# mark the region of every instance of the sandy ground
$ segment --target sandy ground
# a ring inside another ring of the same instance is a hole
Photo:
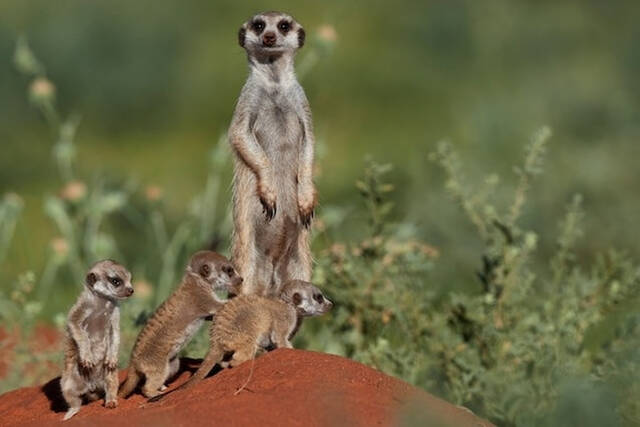
[[[107,410],[101,400],[84,406],[79,413],[63,425],[111,426],[115,425],[194,426],[224,425],[229,426],[261,425],[266,426],[383,426],[387,425],[454,426],[491,426],[488,422],[474,416],[470,411],[450,404],[404,382],[349,359],[321,353],[299,350],[279,349],[235,368],[217,372],[192,389],[175,392],[160,402],[149,403],[138,393],[125,400],[119,400],[117,409]],[[0,396],[0,426],[19,425],[46,426],[60,424],[66,408],[59,391],[59,377],[41,386],[14,390]],[[186,381],[200,361],[183,358],[181,372],[171,386],[173,388]],[[240,392],[236,392],[250,376],[250,381]],[[123,381],[125,372],[119,373]]]

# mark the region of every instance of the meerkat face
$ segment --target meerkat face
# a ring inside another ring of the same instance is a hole
[[[233,294],[238,294],[243,280],[237,273],[230,261],[225,257],[212,251],[200,251],[193,255],[187,270],[212,285],[214,291],[225,290]]]
[[[214,289],[219,290],[227,290],[231,295],[236,295],[240,293],[240,289],[243,279],[236,271],[232,264],[228,261],[217,265],[218,271],[214,284]]]
[[[256,15],[243,24],[238,33],[239,45],[250,53],[275,54],[289,52],[294,52],[304,45],[305,37],[305,32],[302,26],[298,23],[288,14],[277,12],[267,12]]]
[[[322,315],[329,311],[333,307],[333,303],[323,295],[322,291],[311,283],[299,280],[293,280],[285,285],[281,294],[280,298],[286,302],[295,306],[298,315],[305,317]]]
[[[105,298],[118,300],[125,299],[131,296],[135,292],[131,283],[131,274],[126,268],[114,261],[110,260],[104,260],[98,262],[92,266],[87,275],[85,281],[85,285],[95,293]]]

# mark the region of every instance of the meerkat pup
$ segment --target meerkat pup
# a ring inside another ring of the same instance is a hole
[[[179,286],[173,293],[154,313],[138,335],[131,356],[127,378],[118,395],[125,398],[132,393],[140,381],[144,376],[145,382],[141,392],[147,397],[154,397],[166,388],[164,383],[174,375],[179,368],[178,353],[190,340],[200,327],[205,318],[215,313],[225,302],[216,296],[215,291],[225,290],[237,294],[243,280],[237,273],[227,258],[212,251],[201,251],[192,256]]]
[[[236,155],[233,185],[233,208],[234,230],[232,240],[232,260],[245,280],[244,294],[268,295],[270,286],[277,287],[292,279],[311,280],[312,261],[309,243],[309,230],[316,202],[316,193],[312,179],[314,151],[314,137],[310,107],[305,94],[294,73],[294,56],[305,40],[305,30],[289,15],[278,12],[269,12],[256,15],[243,24],[239,31],[239,43],[247,52],[250,73],[239,97],[228,134],[230,144]]]
[[[308,282],[294,280],[287,283],[282,287],[278,298],[268,298],[255,295],[241,295],[229,301],[216,315],[210,329],[210,349],[196,373],[184,384],[175,390],[189,388],[205,378],[217,362],[221,364],[225,355],[233,353],[228,366],[233,367],[255,357],[259,349],[292,348],[290,341],[300,324],[301,318],[326,314],[334,305],[318,288]],[[151,400],[157,401],[165,397],[168,393]]]
[[[112,260],[104,260],[98,262],[91,267],[85,279],[85,289],[69,312],[65,330],[64,347],[64,366],[60,382],[63,396],[69,407],[63,419],[67,420],[79,411],[84,397],[90,400],[97,400],[100,394],[105,394],[105,407],[112,409],[117,406],[118,375],[118,354],[120,338],[119,321],[119,302],[131,296],[134,292],[131,282],[131,274],[126,268]]]

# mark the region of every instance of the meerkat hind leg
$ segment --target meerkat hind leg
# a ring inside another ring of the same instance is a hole
[[[72,406],[74,407],[70,407],[63,418],[63,421],[69,420],[71,418],[80,411],[80,406]]]
[[[117,406],[117,398],[119,382],[117,369],[106,373],[105,384],[105,407],[112,409]]]
[[[310,255],[309,240],[309,232],[305,230],[298,231],[297,239],[293,242],[286,255],[279,260],[280,264],[276,270],[281,274],[278,279],[278,283],[283,284],[295,279],[307,281],[311,281],[312,267],[313,260]]]
[[[142,392],[146,398],[150,398],[154,397],[160,394],[160,390],[164,383],[167,378],[168,368],[168,364],[162,372],[154,372],[146,374],[146,382],[142,388]]]
[[[64,398],[66,402],[69,407],[63,419],[63,420],[67,420],[77,414],[80,409],[82,405],[82,396],[87,392],[86,387],[82,387],[80,390],[75,388],[74,380],[71,378],[65,378],[61,383],[61,390]],[[83,381],[80,379],[76,379],[76,381]]]
[[[258,263],[258,255],[256,249],[256,231],[254,226],[256,211],[261,208],[258,201],[254,200],[246,194],[234,194],[234,229],[232,239],[232,262],[240,275],[244,280],[242,290],[242,294],[252,294],[259,288],[259,284],[255,282],[259,277],[256,271],[256,266]],[[237,188],[248,189],[253,194],[257,185],[255,178],[251,176],[254,173],[245,169],[236,172],[234,179],[234,186]]]
[[[293,348],[292,344],[291,343],[288,338],[288,331],[284,333],[274,333],[272,336],[272,341],[275,348]]]

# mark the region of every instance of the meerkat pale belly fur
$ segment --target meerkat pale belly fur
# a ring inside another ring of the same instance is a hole
[[[318,316],[328,312],[334,305],[318,288],[308,282],[294,280],[282,285],[278,297],[264,297],[256,295],[241,295],[231,300],[217,313],[209,331],[210,349],[196,373],[184,384],[176,390],[186,389],[191,387],[206,377],[216,363],[221,363],[225,354],[232,354],[228,367],[236,366],[255,357],[258,351],[269,348],[292,348],[290,340],[295,333],[303,317]],[[170,393],[151,399],[156,402]]]
[[[62,393],[69,407],[64,419],[69,419],[79,411],[83,397],[93,400],[98,399],[101,394],[105,394],[105,406],[110,409],[117,407],[118,373],[118,354],[120,338],[119,323],[119,301],[132,296],[131,274],[122,265],[110,260],[104,260],[93,265],[85,278],[85,289],[69,312],[65,330],[64,347],[64,367],[60,382]]]
[[[141,379],[146,379],[141,392],[147,397],[152,397],[164,390],[166,381],[176,374],[179,367],[178,353],[197,331],[206,317],[215,313],[226,302],[215,296],[215,291],[222,290],[237,293],[242,280],[236,273],[230,262],[223,256],[211,251],[201,251],[192,256],[181,283],[173,293],[154,313],[138,335],[132,353],[126,381],[118,392],[121,397],[126,397],[133,392]]]
[[[294,55],[304,42],[304,29],[289,15],[277,12],[258,14],[242,25],[239,34],[239,43],[247,51],[250,73],[239,97],[229,131],[229,141],[236,155],[233,188],[233,207],[234,229],[232,241],[232,261],[245,280],[243,294],[273,295],[272,289],[292,279],[311,280],[312,261],[309,242],[309,229],[316,202],[316,194],[312,178],[314,150],[314,138],[310,108],[305,94],[294,73]]]

